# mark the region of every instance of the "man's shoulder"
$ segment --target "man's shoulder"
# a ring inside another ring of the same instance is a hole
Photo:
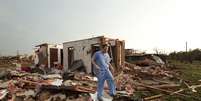
[[[96,51],[95,54],[100,54],[102,52],[100,51]]]
[[[97,57],[100,53],[100,51],[96,51],[93,55],[93,57]]]

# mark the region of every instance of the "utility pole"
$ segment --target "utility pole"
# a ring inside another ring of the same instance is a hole
[[[18,49],[17,52],[17,56],[21,55],[20,54]]]
[[[192,63],[192,61],[191,57],[188,53],[188,44],[186,40],[186,61],[189,61],[187,62]]]
[[[186,54],[188,51],[188,44],[186,40]]]

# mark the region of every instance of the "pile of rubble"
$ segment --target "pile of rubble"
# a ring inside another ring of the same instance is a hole
[[[0,72],[0,100],[3,101],[96,101],[97,78],[83,72],[72,70],[68,73],[60,74],[44,73],[42,69],[40,73],[39,71],[33,72],[34,69],[28,70],[24,68],[22,69],[12,69],[5,70]],[[160,97],[161,98],[166,95],[177,95],[183,97],[190,97],[187,95],[181,93],[187,89],[181,89],[182,81],[181,83],[177,77],[179,75],[175,72],[169,69],[163,64],[159,64],[155,63],[151,65],[147,66],[141,66],[131,63],[125,62],[125,66],[121,68],[120,72],[119,70],[114,73],[117,90],[117,94],[114,98],[106,97],[106,101],[138,101],[155,100],[160,101]],[[201,87],[199,84],[195,86],[188,86],[194,93],[196,87]],[[104,88],[106,92],[105,97],[109,91],[108,87],[106,82]],[[147,93],[143,95],[138,98],[138,92],[143,92]]]
[[[12,68],[24,66],[25,67],[30,65],[32,61],[32,57],[27,55],[18,55],[16,56],[1,56],[0,59],[0,69]]]
[[[193,92],[196,92],[195,88],[191,88],[193,87],[197,87],[196,88],[200,87],[200,85],[196,85],[190,86],[184,81],[181,81],[183,80],[177,77],[179,77],[179,73],[175,71],[170,69],[163,64],[154,63],[154,64],[147,66],[138,66],[138,65],[126,62],[125,63],[125,67],[123,67],[121,71],[117,73],[117,75],[115,78],[117,85],[117,90],[122,91],[126,91],[127,94],[131,97],[133,97],[132,100],[137,101],[161,101],[165,100],[162,98],[166,95],[170,95],[170,96],[174,95],[180,97],[184,99],[187,98],[198,100],[200,100],[199,98],[195,98],[188,95],[181,93],[188,90],[189,90]],[[187,88],[183,88],[182,85],[186,85]],[[138,94],[139,92],[142,93],[144,93],[140,95],[140,98]]]
[[[83,99],[90,99],[90,97],[89,93],[95,93],[96,89],[96,79],[86,74],[82,73],[76,73],[72,74],[72,75],[68,74],[68,80],[63,79],[62,75],[56,74],[52,74],[46,75],[35,73],[31,73],[13,70],[9,70],[7,75],[6,78],[2,79],[0,85],[0,100],[5,101],[72,101],[87,101]],[[78,100],[81,99],[83,100]]]

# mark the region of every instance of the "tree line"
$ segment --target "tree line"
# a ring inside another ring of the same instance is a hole
[[[194,61],[201,61],[201,49],[197,49],[199,48],[185,52],[186,51],[174,52],[173,52],[169,54],[169,58],[174,60],[178,60],[182,62],[188,62],[192,63]]]

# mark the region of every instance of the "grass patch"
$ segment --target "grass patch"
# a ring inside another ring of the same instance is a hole
[[[191,82],[191,84],[198,84],[198,80],[201,80],[201,62],[193,62],[192,64],[188,63],[184,63],[177,61],[171,61],[171,63],[170,61],[171,65],[175,65],[177,71],[178,69],[179,73],[180,71],[181,73],[180,77],[185,80]]]
[[[200,80],[201,80],[201,63],[200,61],[196,61],[191,64],[192,63],[181,63],[183,62],[175,61],[171,60],[170,63],[170,65],[174,65],[175,68],[176,66],[176,70],[181,73],[180,77],[178,78],[180,78],[187,82],[190,86],[193,85],[197,85],[201,84],[201,82],[197,81]],[[183,101],[201,101],[201,93],[201,88],[197,88],[196,91],[198,92],[193,92],[190,90],[186,90],[183,92],[182,93],[193,97],[196,98],[200,99],[200,100],[196,100],[191,98],[185,98],[185,100],[180,100]],[[176,98],[178,97],[171,96],[172,97],[168,96],[170,97],[167,97],[167,101],[181,101]],[[182,87],[187,88],[186,86],[182,86]],[[173,99],[177,99],[178,100],[171,100]]]

